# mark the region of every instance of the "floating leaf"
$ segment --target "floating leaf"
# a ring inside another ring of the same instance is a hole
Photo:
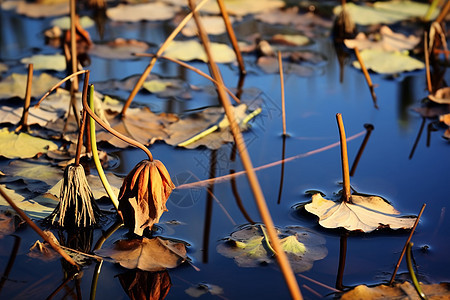
[[[162,114],[158,115],[154,113],[147,107],[141,108],[132,108],[127,110],[127,115],[123,118],[119,118],[119,112],[105,111],[106,117],[111,127],[117,131],[145,145],[153,144],[156,141],[166,139],[168,135],[164,128],[167,125],[178,120],[177,116],[170,114]],[[129,147],[129,145],[123,141],[107,132],[103,130],[97,134],[97,141],[105,141],[116,147],[122,148]]]
[[[374,286],[359,285],[348,291],[341,294],[340,300],[361,299],[373,300],[376,299],[419,299],[418,295],[413,285],[410,282],[406,281],[402,283],[397,283],[392,286],[382,284]],[[428,299],[450,299],[450,283],[442,283],[438,284],[419,284],[426,295]]]
[[[120,4],[115,7],[108,8],[106,12],[107,17],[115,21],[130,22],[136,22],[145,20],[148,21],[161,21],[171,19],[177,13],[179,9],[174,6],[170,6],[160,2],[155,2],[151,3],[139,4],[132,5]]]
[[[66,60],[64,56],[60,54],[50,55],[46,55],[38,54],[31,57],[26,57],[21,59],[20,62],[27,65],[29,64],[33,64],[33,70],[47,70],[62,71],[66,70]]]
[[[226,9],[229,14],[239,16],[243,16],[248,14],[252,14],[259,13],[272,10],[283,7],[285,6],[285,2],[280,0],[261,0],[257,1],[251,0],[242,0],[238,1],[232,0],[225,0],[224,2]],[[220,10],[216,2],[209,2],[200,10],[213,14],[219,14]]]
[[[258,14],[254,16],[255,19],[268,24],[274,24],[289,25],[290,28],[294,28],[309,37],[313,37],[321,34],[322,35],[328,34],[329,30],[333,25],[332,21],[325,19],[321,17],[317,14],[312,12],[303,13],[299,13],[299,8],[296,6],[281,10],[270,11]]]
[[[425,68],[425,64],[418,60],[409,56],[407,52],[393,51],[388,52],[380,50],[374,49],[367,49],[360,52],[363,61],[367,69],[370,69],[375,72],[385,74],[393,74]],[[353,66],[359,69],[360,65],[358,61],[354,61]]]
[[[434,94],[431,94],[427,97],[434,102],[441,104],[450,104],[450,87],[445,87],[437,90]]]
[[[42,219],[48,216],[54,209],[59,202],[53,199],[40,196],[33,199],[27,199],[21,195],[1,184],[0,186],[5,192],[15,203],[18,207],[22,210],[31,218],[35,218]],[[0,206],[10,207],[8,203],[2,197],[0,200]]]
[[[355,231],[370,232],[376,229],[388,227],[392,229],[411,229],[417,217],[400,217],[398,211],[383,198],[375,196],[350,195],[350,203],[344,202],[336,202],[325,199],[318,193],[312,196],[312,202],[304,206],[307,211],[318,216],[320,225],[326,228],[337,228],[342,227],[350,231]]]
[[[147,43],[139,41],[132,39],[127,40],[122,38],[118,38],[113,41],[103,44],[94,44],[92,48],[89,50],[89,54],[108,59],[138,59],[133,53],[141,53],[146,52],[149,47]]]
[[[222,107],[210,107],[198,113],[191,114],[181,119],[177,122],[168,125],[165,129],[169,136],[165,141],[168,145],[179,145],[191,149],[201,146],[205,146],[211,149],[218,149],[225,143],[234,141],[230,131],[227,127],[229,126],[227,117],[224,115],[224,111]],[[242,104],[232,108],[234,108],[234,113],[237,123],[240,124],[247,116],[246,112],[247,108],[246,104]],[[215,126],[216,126],[213,132],[187,144],[180,144]],[[245,126],[241,128],[245,130]],[[224,123],[220,124],[221,120]]]
[[[138,269],[146,271],[161,271],[170,268],[174,268],[187,260],[185,244],[167,239],[157,237],[149,239],[145,237],[141,239],[127,240],[120,240],[114,243],[113,249],[102,249],[95,251],[98,255],[111,258],[122,266],[128,269]]]
[[[70,13],[69,8],[69,3],[66,1],[40,1],[37,3],[20,0],[14,4],[17,13],[33,18],[39,18],[59,16],[66,15]]]
[[[403,34],[393,32],[390,28],[386,26],[382,26],[379,31],[375,36],[368,36],[364,33],[360,32],[355,39],[348,39],[344,40],[345,46],[351,49],[356,47],[360,50],[369,49],[380,49],[386,51],[396,51],[411,50],[419,44],[420,38],[416,36],[412,35],[407,36]]]
[[[14,73],[9,76],[3,79],[0,83],[0,98],[8,98],[17,97],[24,98],[26,89],[27,75],[25,74],[20,74]],[[43,73],[38,76],[33,76],[33,82],[31,92],[31,97],[39,97],[41,96],[57,83],[61,80],[46,73]]]
[[[292,46],[302,46],[306,45],[310,43],[310,39],[303,35],[295,35],[289,34],[291,35],[285,34],[276,34],[272,37],[271,41],[272,43],[276,43],[281,44]]]
[[[4,72],[8,70],[8,66],[5,64],[0,62],[0,73]]]
[[[371,6],[365,5],[357,5],[353,3],[346,3],[346,11],[355,24],[363,25],[386,24],[390,24],[416,17],[423,17],[428,9],[429,5],[422,3],[410,1],[388,1],[384,2],[380,1],[375,3]],[[333,11],[335,15],[339,15],[342,10],[342,6],[340,5],[335,7]],[[434,19],[437,15],[435,14],[432,18]]]
[[[225,33],[226,29],[224,21],[221,16],[202,16],[202,23],[208,35],[219,35]],[[197,27],[195,21],[191,19],[183,28],[181,32],[184,36],[191,37],[197,36]],[[230,21],[232,24],[235,18],[230,17]]]
[[[31,106],[28,111],[28,115],[27,124],[30,125],[37,124],[43,127],[50,121],[54,121],[63,116],[63,113],[59,113],[55,111],[50,112],[36,107]],[[13,107],[9,105],[0,106],[0,123],[8,123],[16,125],[21,121],[23,112],[23,107]]]
[[[70,28],[70,18],[69,16],[65,16],[63,17],[57,18],[53,20],[52,20],[51,24],[58,27],[63,30],[69,30]],[[94,20],[87,16],[80,16],[78,20],[79,24],[82,28],[88,28],[94,26],[95,24]]]
[[[269,242],[267,239],[263,225],[248,225],[233,233],[226,240],[226,242],[222,243],[217,246],[217,251],[227,257],[233,258],[240,267],[255,267],[262,264],[274,263],[274,254]],[[325,239],[310,229],[296,226],[289,226],[283,229],[276,228],[280,239],[281,245],[289,260],[294,272],[303,272],[311,269],[315,260],[323,259],[327,254],[327,250],[325,246]]]
[[[0,131],[0,155],[9,158],[30,158],[35,156],[40,153],[44,153],[51,149],[57,149],[57,145],[51,141],[36,137],[34,137],[26,133],[19,133],[11,132],[6,128],[2,128]]]
[[[207,57],[203,47],[198,41],[194,40],[189,40],[187,41],[172,41],[167,48],[165,52],[165,56],[167,57],[184,61],[200,60],[207,63]],[[216,63],[231,63],[235,61],[236,57],[234,51],[228,45],[219,43],[212,43],[210,44],[212,55]]]

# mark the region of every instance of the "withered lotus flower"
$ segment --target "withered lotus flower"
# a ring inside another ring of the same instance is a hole
[[[96,225],[101,215],[100,210],[95,201],[95,199],[87,181],[84,169],[82,165],[71,164],[66,167],[60,192],[60,202],[53,212],[48,218],[52,224],[57,224],[62,227],[71,228],[81,228],[92,227]]]
[[[166,168],[161,161],[157,160],[150,161],[144,160],[137,164],[129,174],[125,178],[119,193],[119,205],[118,209],[126,227],[133,229],[134,233],[141,236],[146,228],[152,229],[153,224],[158,223],[163,212],[167,211],[166,202],[172,191],[175,187]]]

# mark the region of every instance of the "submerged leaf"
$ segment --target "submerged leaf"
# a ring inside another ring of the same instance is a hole
[[[94,252],[102,256],[111,258],[122,266],[128,269],[139,269],[145,271],[161,271],[170,268],[174,268],[187,260],[185,243],[176,242],[169,239],[165,239],[158,237],[149,239],[145,237],[141,239],[127,240],[120,240],[114,243],[113,249],[101,249]]]
[[[417,217],[399,217],[399,212],[382,198],[377,196],[369,196],[351,195],[350,199],[351,203],[341,202],[336,202],[325,199],[319,194],[312,195],[312,202],[304,206],[307,211],[318,216],[320,225],[326,228],[335,228],[342,227],[350,231],[355,231],[370,232],[376,229],[381,228],[388,227],[392,229],[411,229]]]
[[[227,257],[233,258],[240,267],[255,267],[262,264],[274,263],[274,252],[265,234],[263,225],[250,225],[244,227],[240,230],[233,233],[226,240],[226,242],[222,243],[217,246],[217,251]],[[283,229],[277,228],[278,233],[283,250],[285,251],[294,272],[303,272],[311,269],[315,260],[323,259],[327,254],[327,250],[325,246],[325,239],[310,229],[296,226],[289,226]]]
[[[205,294],[209,293],[212,295],[219,295],[223,294],[223,289],[219,286],[211,284],[203,283],[201,283],[195,286],[192,286],[185,290],[186,294],[190,295],[189,296],[197,298]]]
[[[30,158],[35,156],[40,153],[44,153],[51,149],[57,149],[57,145],[51,141],[36,137],[34,137],[26,133],[22,133],[16,134],[15,132],[11,132],[6,128],[2,128],[0,131],[0,155],[9,158]]]

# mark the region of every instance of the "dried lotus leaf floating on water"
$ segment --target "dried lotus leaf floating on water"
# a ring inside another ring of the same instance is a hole
[[[185,244],[168,239],[157,237],[151,239],[143,237],[142,239],[124,240],[116,241],[111,249],[102,249],[95,251],[95,253],[104,257],[109,257],[119,264],[123,267],[129,269],[137,269],[145,271],[161,271],[170,268],[174,268],[187,260],[186,248]]]
[[[227,257],[233,258],[238,265],[242,267],[255,267],[266,264],[270,264],[275,262],[274,253],[267,236],[264,225],[248,225],[233,233],[217,246],[217,251]],[[276,228],[281,245],[286,254],[295,273],[304,272],[312,268],[314,261],[322,259],[327,255],[328,251],[325,245],[325,239],[317,233],[307,228],[296,226],[290,226],[283,228]]]
[[[344,201],[340,202],[336,202],[322,198],[319,192],[312,196],[312,202],[305,205],[304,208],[309,212],[319,217],[319,224],[326,228],[337,228],[341,227],[351,231],[355,231],[370,232],[379,228],[383,228],[388,227],[392,229],[411,229],[417,217],[400,217],[397,210],[385,200],[378,196],[364,195],[351,195],[349,202]]]

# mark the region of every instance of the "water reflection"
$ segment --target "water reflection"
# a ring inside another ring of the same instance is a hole
[[[136,269],[127,271],[118,275],[117,276],[123,289],[130,299],[149,300],[160,300],[165,298],[169,292],[172,284],[168,271],[156,272],[143,271]]]

